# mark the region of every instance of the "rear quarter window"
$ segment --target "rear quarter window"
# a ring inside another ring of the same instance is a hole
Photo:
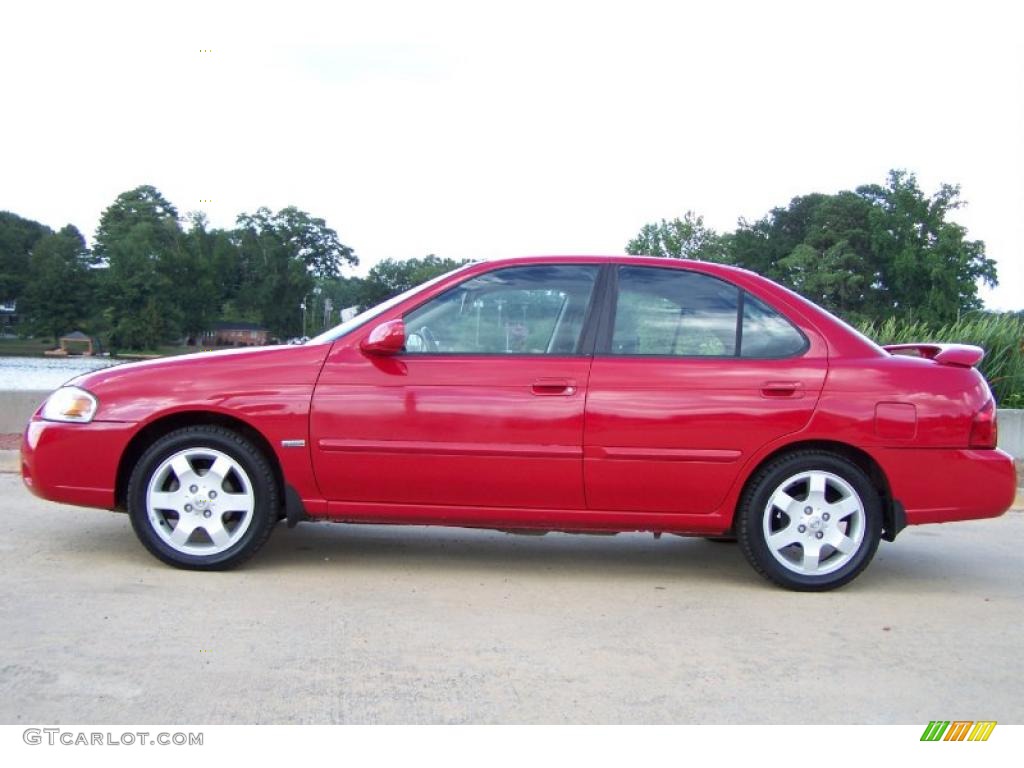
[[[784,317],[755,297],[748,293],[744,296],[742,325],[741,358],[782,358],[800,355],[807,349],[808,343],[803,334]]]

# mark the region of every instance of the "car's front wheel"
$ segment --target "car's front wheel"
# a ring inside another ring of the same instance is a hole
[[[881,499],[870,478],[855,464],[841,456],[821,451],[799,451],[771,462],[757,473],[744,494],[738,512],[738,537],[745,555],[753,567],[768,579],[788,589],[811,591],[834,589],[851,581],[868,565],[877,550],[882,526]]]
[[[132,472],[127,491],[127,505],[133,529],[140,540],[152,554],[166,563],[183,568],[202,570],[219,570],[234,567],[253,555],[267,539],[277,518],[279,503],[274,473],[266,458],[249,440],[226,428],[214,426],[195,426],[176,430],[154,442],[143,454]]]

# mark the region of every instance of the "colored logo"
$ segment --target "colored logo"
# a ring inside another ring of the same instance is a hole
[[[997,721],[930,721],[921,737],[920,741],[987,741],[997,724]]]

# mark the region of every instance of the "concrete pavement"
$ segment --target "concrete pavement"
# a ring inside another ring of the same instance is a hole
[[[1024,514],[1012,512],[1000,519],[911,529],[882,548],[867,572],[842,591],[818,595],[787,593],[756,577],[735,546],[649,535],[519,537],[484,531],[315,524],[276,530],[266,548],[244,569],[215,575],[177,571],[157,562],[136,542],[125,515],[42,503],[27,493],[16,475],[1,474],[0,560],[0,723],[496,722],[587,723],[925,723],[937,717],[1023,722],[1021,633],[1024,628]]]

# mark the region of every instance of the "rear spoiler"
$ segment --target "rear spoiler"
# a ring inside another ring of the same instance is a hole
[[[905,355],[925,358],[945,365],[969,368],[978,364],[986,354],[982,348],[974,345],[950,344],[908,343],[904,344],[884,345],[883,349],[893,355]]]

